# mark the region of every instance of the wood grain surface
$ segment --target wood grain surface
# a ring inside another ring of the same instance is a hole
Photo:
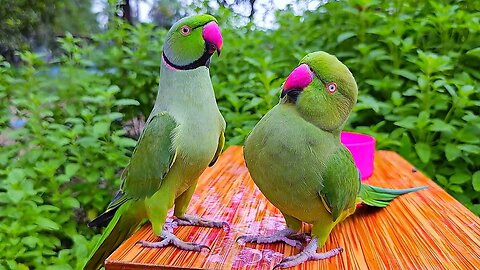
[[[295,269],[480,269],[480,219],[420,172],[416,172],[410,164],[394,152],[378,151],[375,157],[375,172],[366,182],[382,187],[403,188],[428,185],[429,189],[405,195],[393,201],[387,208],[378,210],[362,206],[357,212],[335,228],[326,244],[320,251],[326,251],[336,247],[344,247],[344,252],[337,256],[327,260],[305,263]],[[160,249],[144,248],[135,243],[139,240],[156,241],[160,239],[153,235],[149,222],[145,225],[117,249],[106,261],[106,270],[125,269],[270,269],[285,256],[296,254],[300,251],[284,244],[251,244],[241,245],[235,242],[236,237],[246,234],[269,234],[284,228],[285,224],[280,212],[266,200],[252,181],[245,166],[241,147],[230,147],[222,155],[215,166],[206,170],[201,177],[187,213],[210,219],[225,221],[231,223],[231,230],[227,232],[221,229],[214,229],[194,227],[176,227],[173,232],[181,239],[211,246],[211,252],[188,252],[169,247]],[[303,230],[310,231],[310,226],[305,224]]]

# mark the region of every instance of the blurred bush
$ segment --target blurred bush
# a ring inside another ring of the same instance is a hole
[[[126,138],[120,122],[125,117],[121,110],[127,111],[130,105],[138,105],[137,100],[120,98],[121,89],[110,76],[123,70],[114,70],[109,73],[90,61],[89,54],[101,61],[95,45],[86,45],[70,35],[58,41],[64,52],[55,66],[46,65],[39,55],[26,52],[19,54],[24,64],[19,68],[12,68],[6,61],[0,64],[0,116],[2,150],[0,154],[0,227],[0,269],[50,269],[79,269],[95,241],[86,241],[96,234],[94,230],[86,228],[85,223],[103,210],[113,191],[118,188],[120,171],[127,164],[129,151],[135,144],[134,140]],[[124,43],[137,42],[136,36],[132,35]],[[113,61],[117,61],[115,52],[109,52]],[[139,35],[143,29],[129,29]],[[124,66],[129,64],[124,57]],[[117,68],[112,64],[109,69]]]
[[[236,15],[221,8],[216,15],[222,27],[225,45],[220,58],[215,56],[210,69],[219,106],[227,122],[227,144],[241,144],[258,120],[278,102],[280,87],[284,79],[306,53],[320,49],[336,55],[352,70],[359,86],[359,100],[347,128],[375,135],[379,148],[395,150],[436,181],[475,213],[480,216],[480,93],[480,46],[480,8],[477,1],[393,1],[351,0],[331,3],[297,17],[290,9],[276,13],[277,25],[274,29],[262,30],[252,24],[238,27]],[[119,182],[119,175],[126,164],[134,141],[125,137],[121,122],[141,113],[147,116],[154,102],[158,80],[162,43],[165,31],[148,24],[130,25],[115,21],[105,33],[94,35],[92,41],[79,40],[68,34],[58,42],[64,53],[52,63],[44,63],[41,55],[25,52],[20,54],[23,65],[15,68],[0,60],[0,142],[2,148],[0,159],[0,269],[26,269],[30,268],[67,269],[80,267],[98,236],[92,237],[99,232],[86,228],[85,223],[105,208]]]

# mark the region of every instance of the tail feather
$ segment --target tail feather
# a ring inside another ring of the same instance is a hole
[[[112,210],[104,212],[93,220],[88,223],[87,226],[91,228],[92,227],[106,227],[114,217],[116,212],[119,209],[113,209],[113,212]]]
[[[125,194],[122,190],[118,190],[116,194],[112,200],[112,201],[108,206],[105,212],[100,215],[90,222],[88,223],[88,227],[106,227],[110,222],[119,208],[126,202],[128,201],[128,199],[125,195]]]
[[[107,257],[125,240],[136,230],[141,223],[142,219],[130,213],[133,209],[130,208],[131,203],[126,201],[116,212],[109,224],[104,231],[100,239],[97,243],[84,267],[84,270],[96,270],[100,269]]]
[[[388,206],[390,202],[399,196],[412,192],[422,190],[427,188],[427,186],[424,186],[406,189],[394,189],[382,188],[364,184],[362,183],[359,195],[361,202],[367,205],[378,207],[384,207]]]

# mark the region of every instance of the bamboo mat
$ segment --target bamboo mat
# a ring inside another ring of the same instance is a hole
[[[416,172],[410,164],[394,152],[378,151],[375,158],[375,174],[366,182],[384,187],[401,188],[428,185],[429,189],[405,195],[394,201],[385,209],[378,210],[362,206],[357,212],[334,229],[322,252],[337,247],[344,247],[344,252],[337,256],[327,260],[305,263],[296,269],[480,269],[480,219],[420,172]],[[169,247],[161,249],[143,248],[135,243],[139,240],[155,241],[159,239],[152,234],[150,224],[144,226],[118,248],[106,261],[106,270],[125,269],[270,269],[285,256],[296,254],[300,251],[284,244],[247,244],[243,246],[234,242],[238,236],[246,234],[269,234],[284,227],[284,221],[279,211],[270,204],[255,186],[248,173],[243,160],[242,149],[238,147],[229,147],[214,166],[203,173],[189,207],[188,213],[212,219],[230,222],[232,229],[228,232],[218,229],[191,227],[179,227],[174,229],[174,233],[181,239],[209,245],[213,249],[209,252],[188,252]],[[310,230],[309,225],[304,225],[304,230]]]

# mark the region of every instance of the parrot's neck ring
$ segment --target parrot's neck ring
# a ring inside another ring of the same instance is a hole
[[[163,51],[162,55],[163,59],[167,65],[177,70],[190,70],[195,69],[202,66],[206,66],[208,68],[210,63],[210,59],[213,53],[209,53],[209,49],[207,44],[206,47],[202,56],[189,64],[185,65],[177,65],[171,62],[167,57],[164,51]]]

